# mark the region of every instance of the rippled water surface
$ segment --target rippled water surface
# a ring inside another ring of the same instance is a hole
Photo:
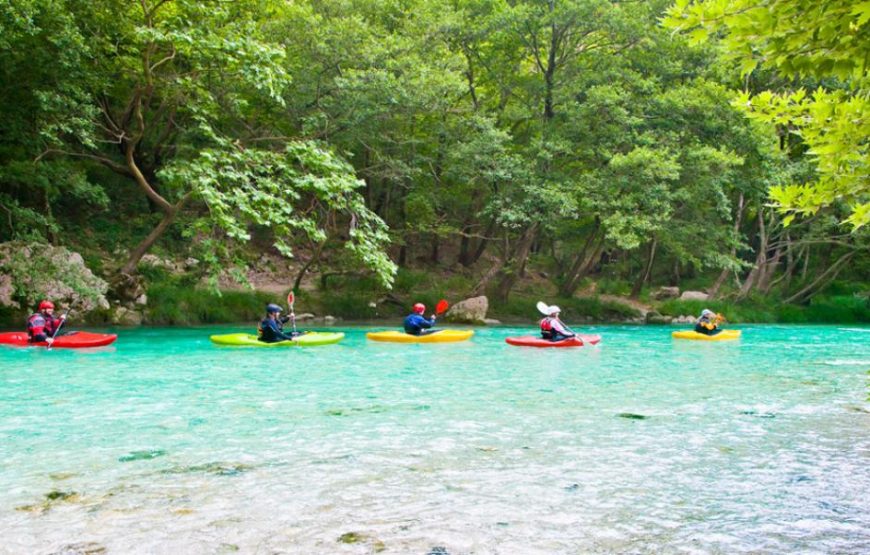
[[[479,330],[471,342],[438,346],[366,343],[363,328],[347,328],[347,339],[339,345],[304,349],[215,348],[207,339],[211,329],[150,329],[123,331],[115,347],[88,352],[1,348],[0,357],[0,553],[53,553],[64,549],[113,553],[512,553],[870,553],[870,405],[867,401],[870,364],[870,328],[746,326],[739,343],[672,341],[667,327],[589,327],[604,338],[599,348],[537,350],[507,346],[503,338],[525,330],[503,328]]]

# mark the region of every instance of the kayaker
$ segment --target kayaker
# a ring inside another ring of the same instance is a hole
[[[295,332],[285,333],[283,329],[283,325],[290,320],[290,316],[278,316],[282,311],[281,307],[275,304],[269,303],[266,308],[266,316],[260,323],[258,327],[258,340],[269,343],[279,342],[280,341],[291,340],[303,333],[301,332]]]
[[[53,337],[60,326],[66,318],[66,314],[58,318],[53,315],[55,306],[51,301],[43,300],[38,304],[38,311],[30,316],[27,321],[27,331],[30,343],[46,342],[50,345],[53,341]]]
[[[696,322],[694,330],[698,333],[712,336],[720,333],[724,330],[718,329],[718,323],[724,320],[722,316],[708,309],[703,309],[700,316]]]
[[[547,308],[548,315],[540,321],[541,334],[543,338],[555,342],[574,337],[576,335],[565,326],[559,318],[560,309],[557,305],[553,305]]]
[[[428,320],[423,315],[426,309],[425,305],[421,303],[415,303],[412,308],[412,313],[406,317],[403,324],[405,332],[408,334],[417,336],[430,334],[438,331],[430,329],[435,325],[436,317],[433,313]]]

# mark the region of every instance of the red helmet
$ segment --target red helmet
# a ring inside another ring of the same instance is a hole
[[[415,303],[412,308],[413,312],[419,314],[423,314],[425,311],[425,305],[421,303]]]
[[[39,310],[52,309],[56,308],[55,307],[55,306],[52,302],[47,300],[42,300],[44,301],[41,301],[38,307]]]

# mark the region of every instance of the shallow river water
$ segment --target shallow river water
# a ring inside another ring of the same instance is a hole
[[[91,351],[0,348],[0,553],[387,553],[446,554],[485,553],[870,553],[870,328],[803,326],[744,326],[741,341],[716,343],[671,340],[667,327],[599,327],[582,330],[603,335],[599,348],[538,350],[505,345],[504,337],[526,331],[514,328],[483,328],[467,343],[424,345],[367,343],[363,327],[347,328],[342,344],[304,349],[217,348],[207,338],[230,328],[124,330],[114,347]]]

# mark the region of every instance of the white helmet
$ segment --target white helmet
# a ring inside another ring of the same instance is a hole
[[[552,316],[554,314],[560,313],[561,312],[560,308],[556,305],[552,305],[548,307],[548,314]]]

